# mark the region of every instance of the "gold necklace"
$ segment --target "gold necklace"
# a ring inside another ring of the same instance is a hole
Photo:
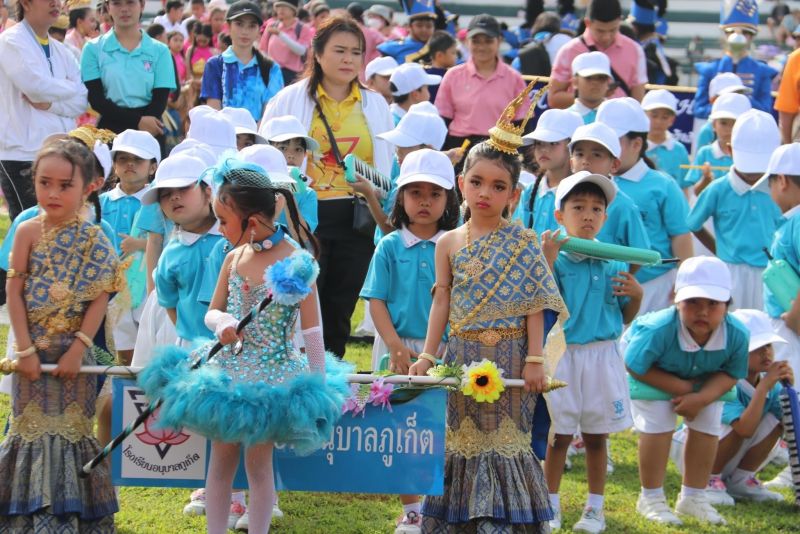
[[[473,244],[471,240],[471,219],[466,222],[466,252],[472,257],[463,265],[463,270],[468,277],[473,277],[477,276],[485,270],[485,265],[479,259],[477,254],[473,254],[472,251]],[[496,228],[490,232],[492,234],[487,241],[486,247],[490,247],[499,236],[498,230],[504,226],[505,220],[501,218]]]

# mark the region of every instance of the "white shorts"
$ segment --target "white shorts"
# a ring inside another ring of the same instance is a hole
[[[380,363],[383,357],[389,353],[389,348],[383,341],[379,334],[376,332],[373,345],[372,356],[372,371],[379,371]],[[407,338],[400,338],[403,345],[416,352],[421,354],[424,350],[425,339]],[[444,353],[445,345],[441,342],[435,355],[440,358]]]
[[[800,337],[789,328],[782,319],[778,318],[771,319],[774,333],[786,340],[788,343],[775,343],[772,345],[775,352],[775,361],[787,361],[790,365],[796,377],[800,377]],[[797,389],[797,380],[794,385]]]
[[[117,351],[133,350],[135,347],[139,325],[145,303],[144,302],[136,308],[132,310],[128,309],[121,312],[117,321],[112,330],[115,347]]]
[[[638,314],[640,316],[653,311],[657,311],[669,307],[673,304],[674,296],[674,285],[677,273],[677,269],[672,269],[656,278],[642,284],[643,292],[642,300]]]
[[[674,432],[676,428],[677,418],[672,402],[664,400],[652,401],[632,400],[632,410],[634,426],[638,432],[652,434]],[[721,431],[721,416],[724,403],[719,400],[710,404],[701,410],[693,421],[684,420],[684,424],[690,429],[710,435],[719,436]]]
[[[554,377],[567,383],[567,387],[552,391],[548,395],[548,407],[552,421],[552,428],[556,434],[572,435],[579,430],[589,434],[603,434],[619,432],[628,428],[632,425],[630,410],[630,397],[622,358],[615,341],[604,341],[581,345],[568,345],[566,351],[558,363]]]
[[[726,262],[731,274],[732,281],[731,292],[732,302],[730,307],[730,311],[738,309],[753,309],[762,310],[764,306],[763,301],[763,288],[762,275],[765,269],[744,264],[734,264]]]

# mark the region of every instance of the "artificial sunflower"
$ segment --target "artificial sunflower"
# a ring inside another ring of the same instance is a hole
[[[484,360],[480,362],[474,362],[468,366],[464,366],[464,373],[461,390],[464,395],[473,397],[476,402],[487,402],[492,403],[496,401],[505,388],[504,384],[501,377],[503,371],[496,366],[495,363],[488,360]]]

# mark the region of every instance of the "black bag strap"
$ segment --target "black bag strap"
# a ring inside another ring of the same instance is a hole
[[[331,150],[338,165],[343,169],[346,167],[338,147],[335,137],[327,119],[318,100],[315,97],[316,110],[327,132],[330,142]]]
[[[611,69],[611,73],[618,87],[622,89],[627,96],[631,95],[630,87],[627,84],[622,78],[615,70],[612,66]],[[589,45],[585,40],[583,36],[580,36],[579,38],[583,45],[590,51],[598,51],[597,47],[593,45]]]

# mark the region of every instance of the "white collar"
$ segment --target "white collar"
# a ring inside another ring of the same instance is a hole
[[[214,225],[204,234],[198,234],[189,232],[178,228],[177,233],[177,237],[181,243],[186,246],[190,246],[197,242],[202,237],[209,234],[214,235],[222,235],[219,231],[219,221],[215,221]]]
[[[557,187],[550,187],[546,176],[543,176],[541,182],[540,180],[539,188],[537,192],[537,197],[543,197],[550,193],[555,193]]]
[[[743,196],[751,190],[751,185],[746,183],[738,174],[732,166],[728,174],[729,178],[729,182],[734,192],[739,196]]]
[[[401,226],[400,234],[405,248],[410,248],[419,243],[425,241],[429,241],[433,243],[437,243],[439,239],[445,232],[444,230],[440,230],[433,236],[429,239],[425,240],[418,237],[409,230],[406,225]]]
[[[124,192],[119,183],[115,188],[108,192],[108,198],[113,201],[115,201],[125,197],[131,197],[135,198],[140,201],[149,188],[149,184],[137,192],[132,195],[130,195]]]
[[[796,215],[800,214],[800,204],[790,209],[783,214],[783,218],[785,219],[789,219],[795,216]]]
[[[658,147],[662,146],[671,151],[674,147],[676,141],[672,133],[668,131],[666,134],[666,140],[662,143],[655,143],[649,140],[648,141],[648,150],[652,150]]]
[[[597,108],[591,108],[587,106],[578,100],[576,99],[574,103],[574,107],[577,112],[581,114],[581,116],[585,116],[592,112],[596,111]]]
[[[719,140],[715,140],[711,145],[711,150],[713,157],[717,159],[721,159],[724,157],[731,157],[724,153],[719,142]]]
[[[402,108],[399,104],[395,103],[390,104],[390,110],[392,114],[393,114],[399,118],[402,118],[407,112],[406,110]]]
[[[679,319],[680,326],[678,334],[679,345],[682,351],[689,352],[697,352],[701,350],[712,351],[723,350],[726,346],[727,331],[726,324],[724,320],[712,333],[708,341],[703,348],[699,346],[692,337],[684,323]]]
[[[643,159],[639,159],[636,164],[627,171],[618,177],[634,182],[639,182],[642,180],[649,170],[649,168]]]

